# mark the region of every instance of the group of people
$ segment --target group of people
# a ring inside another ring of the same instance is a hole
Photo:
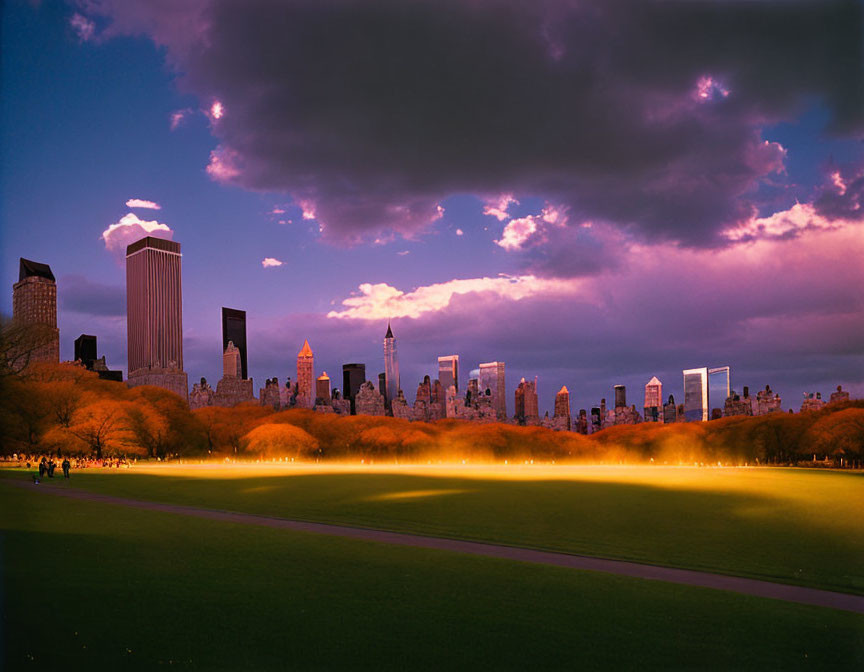
[[[65,457],[63,461],[69,461],[71,469],[100,468],[113,468],[127,467],[135,461],[124,456],[99,458],[92,456],[87,457],[74,455]],[[54,458],[51,454],[38,454],[14,453],[10,455],[0,456],[0,462],[10,462],[17,463],[17,466],[28,469],[45,461],[47,467]],[[55,464],[55,469],[59,464],[60,456]]]
[[[58,467],[62,470],[64,479],[70,479],[71,469],[82,469],[94,467],[101,468],[128,468],[134,460],[129,460],[125,457],[96,458],[95,456],[86,457],[80,456],[64,456],[61,461],[59,454],[56,458],[51,454],[38,454],[15,453],[11,454],[0,455],[0,462],[13,462],[29,471],[36,465],[37,471],[32,473],[33,483],[38,483],[44,478],[54,478],[55,472]]]
[[[53,478],[57,465],[54,459],[44,456],[43,455],[38,465],[38,478],[34,473],[34,481],[38,483],[47,473],[49,478]],[[65,457],[60,465],[65,479],[70,478],[71,463],[68,457]]]

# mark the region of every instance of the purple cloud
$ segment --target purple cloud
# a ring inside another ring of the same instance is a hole
[[[245,3],[211,0],[171,5],[103,0],[88,4],[91,13],[109,19],[106,35],[144,33],[167,50],[168,61],[182,73],[181,83],[207,105],[219,100],[219,115],[211,114],[212,130],[220,142],[207,167],[212,179],[256,190],[280,192],[312,205],[325,238],[350,242],[395,233],[412,237],[435,221],[440,200],[455,193],[535,195],[570,208],[572,221],[603,221],[645,238],[700,246],[728,244],[721,232],[752,218],[752,194],[761,181],[783,169],[784,149],[761,138],[762,126],[794,117],[806,101],[821,100],[830,112],[832,133],[857,134],[864,128],[864,85],[860,60],[861,5],[825,0],[747,3],[618,1],[513,3],[506,0],[386,2],[257,0]]]

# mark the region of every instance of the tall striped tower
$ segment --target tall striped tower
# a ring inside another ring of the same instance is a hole
[[[173,391],[186,399],[188,394],[188,381],[183,365],[182,298],[180,243],[148,236],[128,246],[126,254],[127,302],[128,382],[129,387],[139,385],[153,385]]]

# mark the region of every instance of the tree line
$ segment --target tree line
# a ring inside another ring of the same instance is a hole
[[[499,423],[479,424],[447,419],[432,423],[411,422],[397,418],[365,416],[338,416],[299,409],[279,412],[250,402],[232,408],[208,407],[192,411],[181,397],[160,388],[145,386],[129,388],[123,383],[100,380],[96,374],[71,364],[32,363],[18,374],[0,376],[0,449],[4,453],[55,453],[61,455],[92,455],[98,458],[119,456],[258,459],[424,461],[429,460],[599,462],[711,463],[736,464],[790,464],[825,460],[839,466],[861,466],[864,461],[864,401],[840,402],[803,414],[778,413],[757,417],[731,417],[704,423],[618,425],[589,436]]]

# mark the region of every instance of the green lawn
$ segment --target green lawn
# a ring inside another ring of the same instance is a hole
[[[186,467],[169,467],[153,470],[90,470],[73,474],[72,486],[117,495],[286,517],[488,541],[756,577],[847,592],[864,593],[864,478],[861,474],[787,469],[585,468],[538,471],[538,479],[501,479],[506,470],[472,472],[416,468],[380,473],[366,469],[351,474],[331,469],[312,470],[279,468],[240,470]],[[0,476],[25,478],[21,471],[5,471]],[[523,476],[534,472],[523,470],[511,472]]]
[[[0,486],[4,667],[9,670],[148,669],[246,670],[300,668],[567,669],[861,669],[864,664],[864,616],[709,590],[492,559],[231,524],[59,498]],[[141,483],[137,478],[99,476],[108,482]]]

